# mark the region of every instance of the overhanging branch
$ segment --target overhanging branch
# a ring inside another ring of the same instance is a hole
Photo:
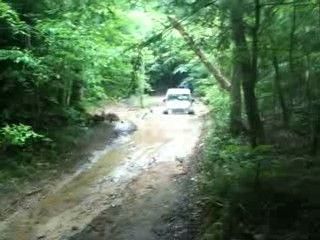
[[[207,57],[201,48],[197,45],[193,39],[185,29],[181,23],[173,17],[168,16],[168,18],[173,27],[181,34],[184,39],[199,58],[208,70],[214,77],[217,81],[222,89],[229,91],[230,91],[231,87],[231,83],[230,82],[222,73],[220,69],[212,64]]]

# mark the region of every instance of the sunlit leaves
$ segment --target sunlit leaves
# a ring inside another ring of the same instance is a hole
[[[13,10],[10,5],[0,0],[0,19],[1,21],[5,21],[11,28],[13,31],[13,33],[18,34],[18,33],[22,34],[26,34],[28,27],[26,23],[22,21],[16,11]]]
[[[33,131],[33,130],[30,126],[22,124],[13,124],[11,125],[7,125],[4,127],[0,129],[0,145],[3,144],[10,145],[23,146],[27,144],[29,142],[33,140],[37,140],[45,139],[45,137],[44,136]]]

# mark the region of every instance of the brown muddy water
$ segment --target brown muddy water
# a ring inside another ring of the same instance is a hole
[[[186,174],[189,158],[199,139],[203,122],[202,116],[206,113],[206,109],[200,103],[195,106],[197,115],[163,115],[161,107],[153,107],[152,111],[147,110],[143,111],[139,110],[129,111],[125,108],[113,109],[122,119],[127,119],[133,122],[138,126],[138,130],[131,135],[121,135],[111,144],[107,144],[101,150],[93,152],[89,162],[81,166],[73,173],[63,179],[57,181],[48,194],[28,208],[16,212],[0,223],[0,239],[6,240],[15,239],[23,240],[44,239],[95,239],[130,240],[174,239],[176,238],[163,238],[161,226],[165,224],[164,219],[179,203],[179,195],[182,190],[177,180],[181,176]]]

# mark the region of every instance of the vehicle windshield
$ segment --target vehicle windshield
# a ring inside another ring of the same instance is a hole
[[[182,101],[186,100],[190,100],[191,98],[190,94],[170,94],[169,96],[168,94],[167,100],[180,100]]]

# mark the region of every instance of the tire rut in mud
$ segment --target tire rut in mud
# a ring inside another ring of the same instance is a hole
[[[175,185],[168,188],[161,186],[161,180],[152,182],[142,189],[137,193],[135,187],[130,187],[126,189],[125,200],[119,205],[109,207],[103,211],[95,218],[80,232],[68,239],[71,240],[100,240],[104,239],[121,240],[166,240],[170,239],[185,240],[194,240],[198,232],[198,211],[192,200],[192,196],[196,191],[196,184],[188,173],[169,173],[168,175],[173,182],[169,183]],[[138,182],[137,186],[140,186]]]

